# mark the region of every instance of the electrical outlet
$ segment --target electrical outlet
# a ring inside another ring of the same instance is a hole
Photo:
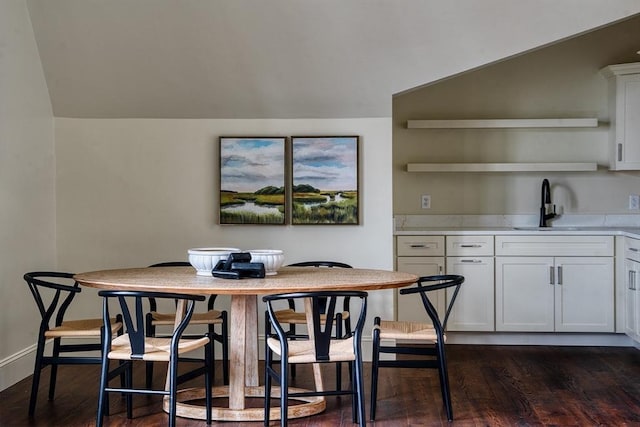
[[[635,194],[631,194],[630,196],[629,194],[629,204],[628,209],[631,210],[640,210],[640,195]]]
[[[430,209],[431,207],[431,196],[429,195],[422,195],[421,198],[421,205],[422,209]]]

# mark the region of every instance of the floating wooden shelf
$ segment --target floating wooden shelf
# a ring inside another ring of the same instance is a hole
[[[407,120],[407,128],[412,129],[448,129],[479,128],[564,128],[587,127],[598,127],[598,118],[574,118],[554,119],[481,119],[459,120]]]
[[[535,172],[539,171],[550,172],[597,171],[597,163],[409,163],[407,166],[407,172]]]

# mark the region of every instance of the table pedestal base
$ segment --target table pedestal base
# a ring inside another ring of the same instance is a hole
[[[201,388],[192,388],[177,391],[177,408],[176,415],[181,417],[206,420],[206,408],[203,406],[184,403],[205,398],[205,390]],[[212,420],[217,421],[264,421],[264,407],[236,409],[215,406],[215,404],[211,407]],[[298,401],[303,403],[288,405],[288,419],[305,417],[323,412],[326,407],[326,400],[321,396],[310,396],[308,397],[297,397],[292,401]],[[258,386],[245,388],[245,398],[260,398],[264,399],[265,393],[264,387]],[[229,396],[228,386],[217,386],[212,388],[212,399],[225,398]],[[270,420],[280,420],[279,404],[274,402],[270,410]],[[272,398],[280,398],[280,387],[272,387]],[[169,397],[165,397],[163,403],[163,410],[168,413]],[[290,388],[290,393],[304,392],[309,390]]]

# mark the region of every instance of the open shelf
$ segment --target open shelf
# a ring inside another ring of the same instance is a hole
[[[565,128],[588,127],[598,127],[598,118],[567,118],[561,119],[552,118],[548,119],[480,119],[458,120],[407,120],[407,128],[412,129],[453,129],[476,128]]]
[[[587,163],[411,163],[407,164],[407,171],[410,172],[539,172],[564,172],[587,171],[597,171],[597,163],[585,162]]]

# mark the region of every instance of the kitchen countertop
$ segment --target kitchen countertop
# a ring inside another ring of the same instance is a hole
[[[570,226],[550,227],[541,230],[537,227],[497,227],[405,227],[396,229],[393,235],[489,235],[529,235],[533,234],[542,235],[617,235],[626,236],[634,238],[640,238],[640,227],[600,227],[578,226],[574,227]]]

